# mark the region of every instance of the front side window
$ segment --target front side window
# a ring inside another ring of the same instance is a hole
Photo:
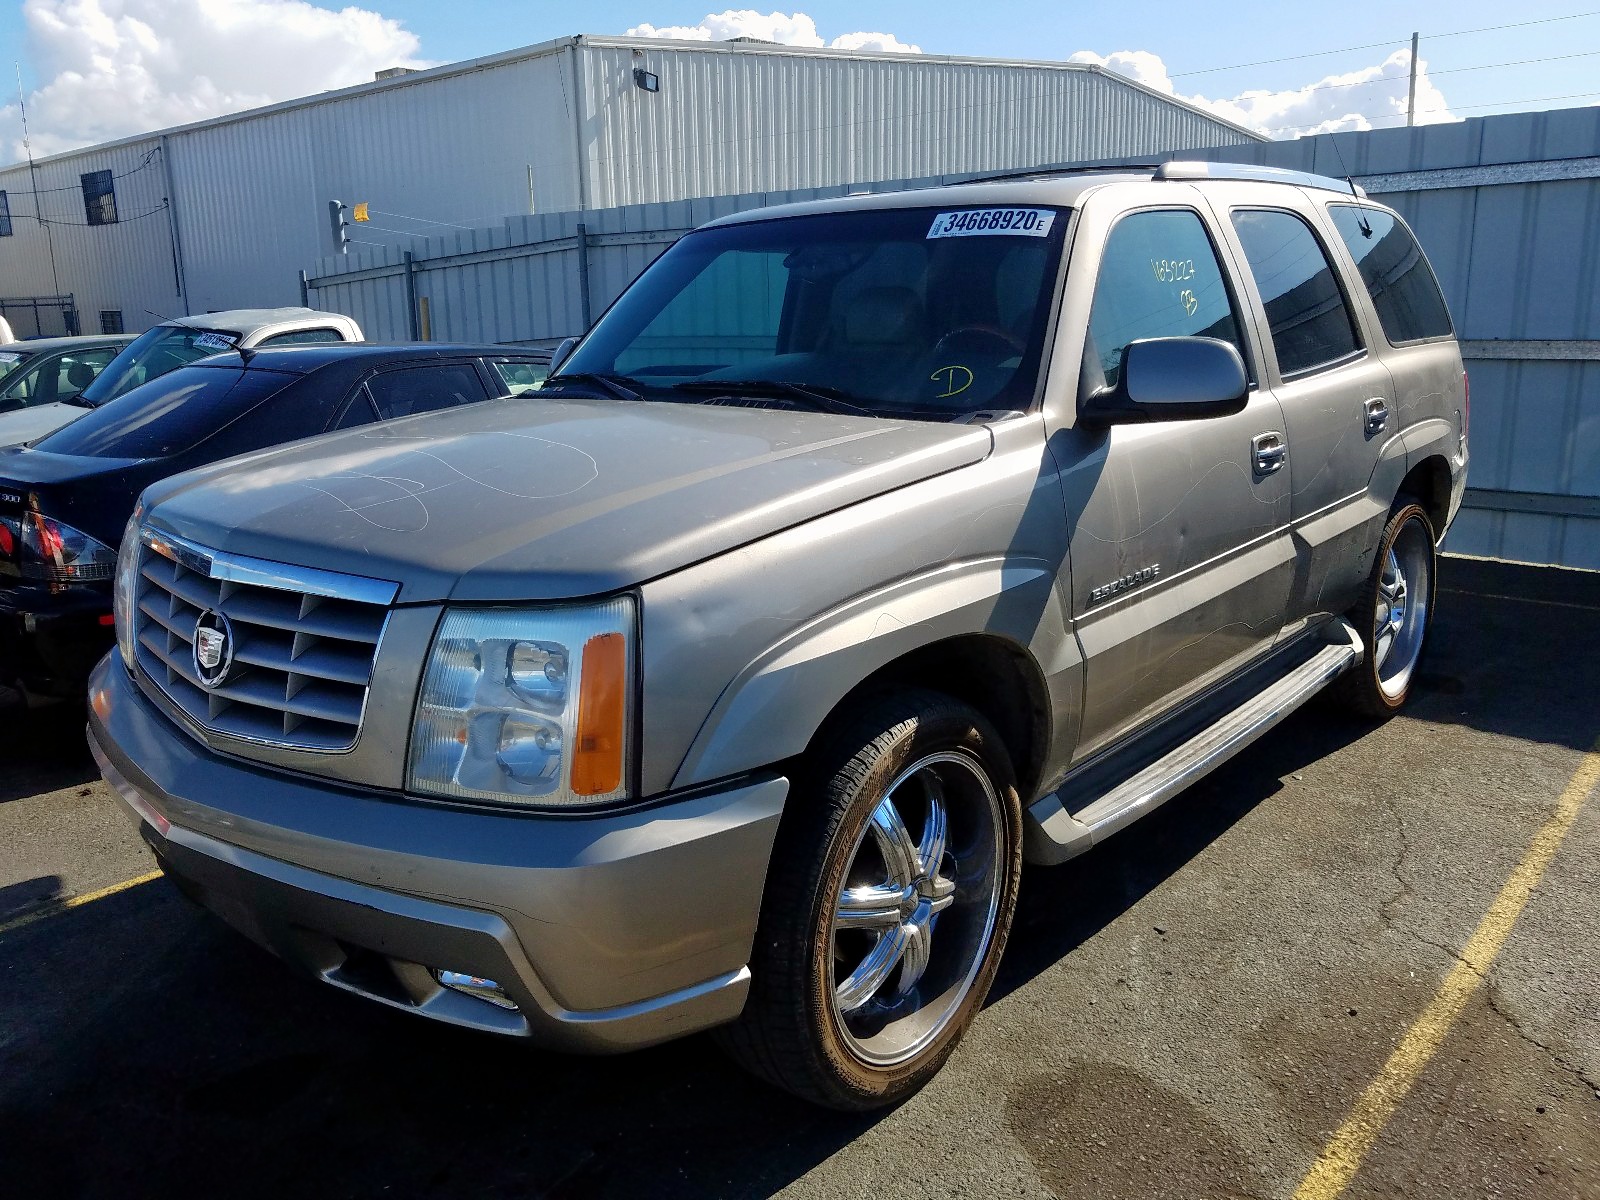
[[[1191,210],[1162,210],[1134,213],[1119,220],[1107,240],[1094,293],[1084,356],[1084,394],[1117,385],[1124,351],[1131,341],[1157,337],[1200,336],[1226,341],[1235,346],[1248,364],[1239,318],[1213,246],[1199,215]]]
[[[87,223],[92,226],[116,223],[118,219],[112,171],[107,170],[84,173],[80,178],[85,206]]]
[[[1392,215],[1377,209],[1335,204],[1328,209],[1341,238],[1355,260],[1363,282],[1371,296],[1387,340],[1397,344],[1450,335],[1453,329],[1447,307],[1430,265],[1409,229]]]
[[[1297,215],[1283,210],[1238,210],[1231,216],[1265,309],[1281,376],[1291,378],[1347,358],[1360,349],[1353,321],[1327,254],[1307,223]]]
[[[539,389],[548,375],[548,368],[547,364],[529,360],[497,360],[492,363],[493,368],[506,388],[508,395],[515,396]]]
[[[627,377],[628,386],[648,400],[725,403],[764,407],[827,408],[886,416],[939,420],[984,409],[1027,409],[1033,404],[1068,213],[1058,208],[967,207],[856,210],[721,226],[690,234],[662,256],[616,304],[547,386],[559,387],[564,376],[588,373]]]

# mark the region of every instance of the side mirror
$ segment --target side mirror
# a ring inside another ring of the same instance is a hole
[[[1135,340],[1123,349],[1118,384],[1094,393],[1084,404],[1080,416],[1084,424],[1099,425],[1208,418],[1241,412],[1248,400],[1248,378],[1238,349],[1228,342],[1204,337],[1171,337]]]
[[[559,343],[553,352],[549,368],[549,373],[554,374],[571,354],[580,339],[576,337],[568,337]]]

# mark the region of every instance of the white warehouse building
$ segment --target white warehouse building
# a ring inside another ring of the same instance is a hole
[[[513,216],[974,172],[1260,141],[1256,134],[1100,68],[1081,64],[865,53],[741,41],[717,43],[579,35],[62,154],[0,169],[0,309],[21,335],[109,329],[141,330],[165,316],[300,302],[299,272],[335,249],[328,201],[368,204],[372,220],[349,228],[359,242],[395,244],[411,236],[496,225]]]

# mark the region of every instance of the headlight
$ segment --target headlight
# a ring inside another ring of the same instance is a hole
[[[113,598],[114,621],[118,647],[124,663],[130,670],[134,667],[136,642],[133,628],[140,574],[140,523],[142,516],[142,506],[136,506],[133,514],[125,527],[116,559]]]
[[[448,610],[433,643],[415,716],[408,783],[411,790],[449,797],[557,807],[599,804],[627,798],[633,679],[634,604],[628,597],[597,605],[517,610]]]

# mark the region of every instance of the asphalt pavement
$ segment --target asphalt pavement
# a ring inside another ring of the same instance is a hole
[[[82,1196],[557,1197],[666,1196],[1184,1198],[1479,1197],[1600,1198],[1600,794],[1573,810],[1574,783],[1600,739],[1600,577],[1449,559],[1417,698],[1404,716],[1378,725],[1314,704],[1153,816],[1075,862],[1025,876],[1019,920],[993,994],[962,1048],[930,1088],[892,1112],[856,1118],[813,1110],[740,1074],[702,1037],[615,1059],[568,1058],[394,1013],[300,978],[157,880],[140,882],[154,864],[82,747],[81,715],[61,710],[0,718],[0,1195]],[[1532,894],[1492,960],[1474,950],[1511,887],[1532,878]],[[1360,1143],[1337,1190],[1305,1179],[1343,1133]],[[1454,1010],[1438,1019],[1440,998],[1464,978]],[[1530,846],[1549,866],[1529,876]]]

